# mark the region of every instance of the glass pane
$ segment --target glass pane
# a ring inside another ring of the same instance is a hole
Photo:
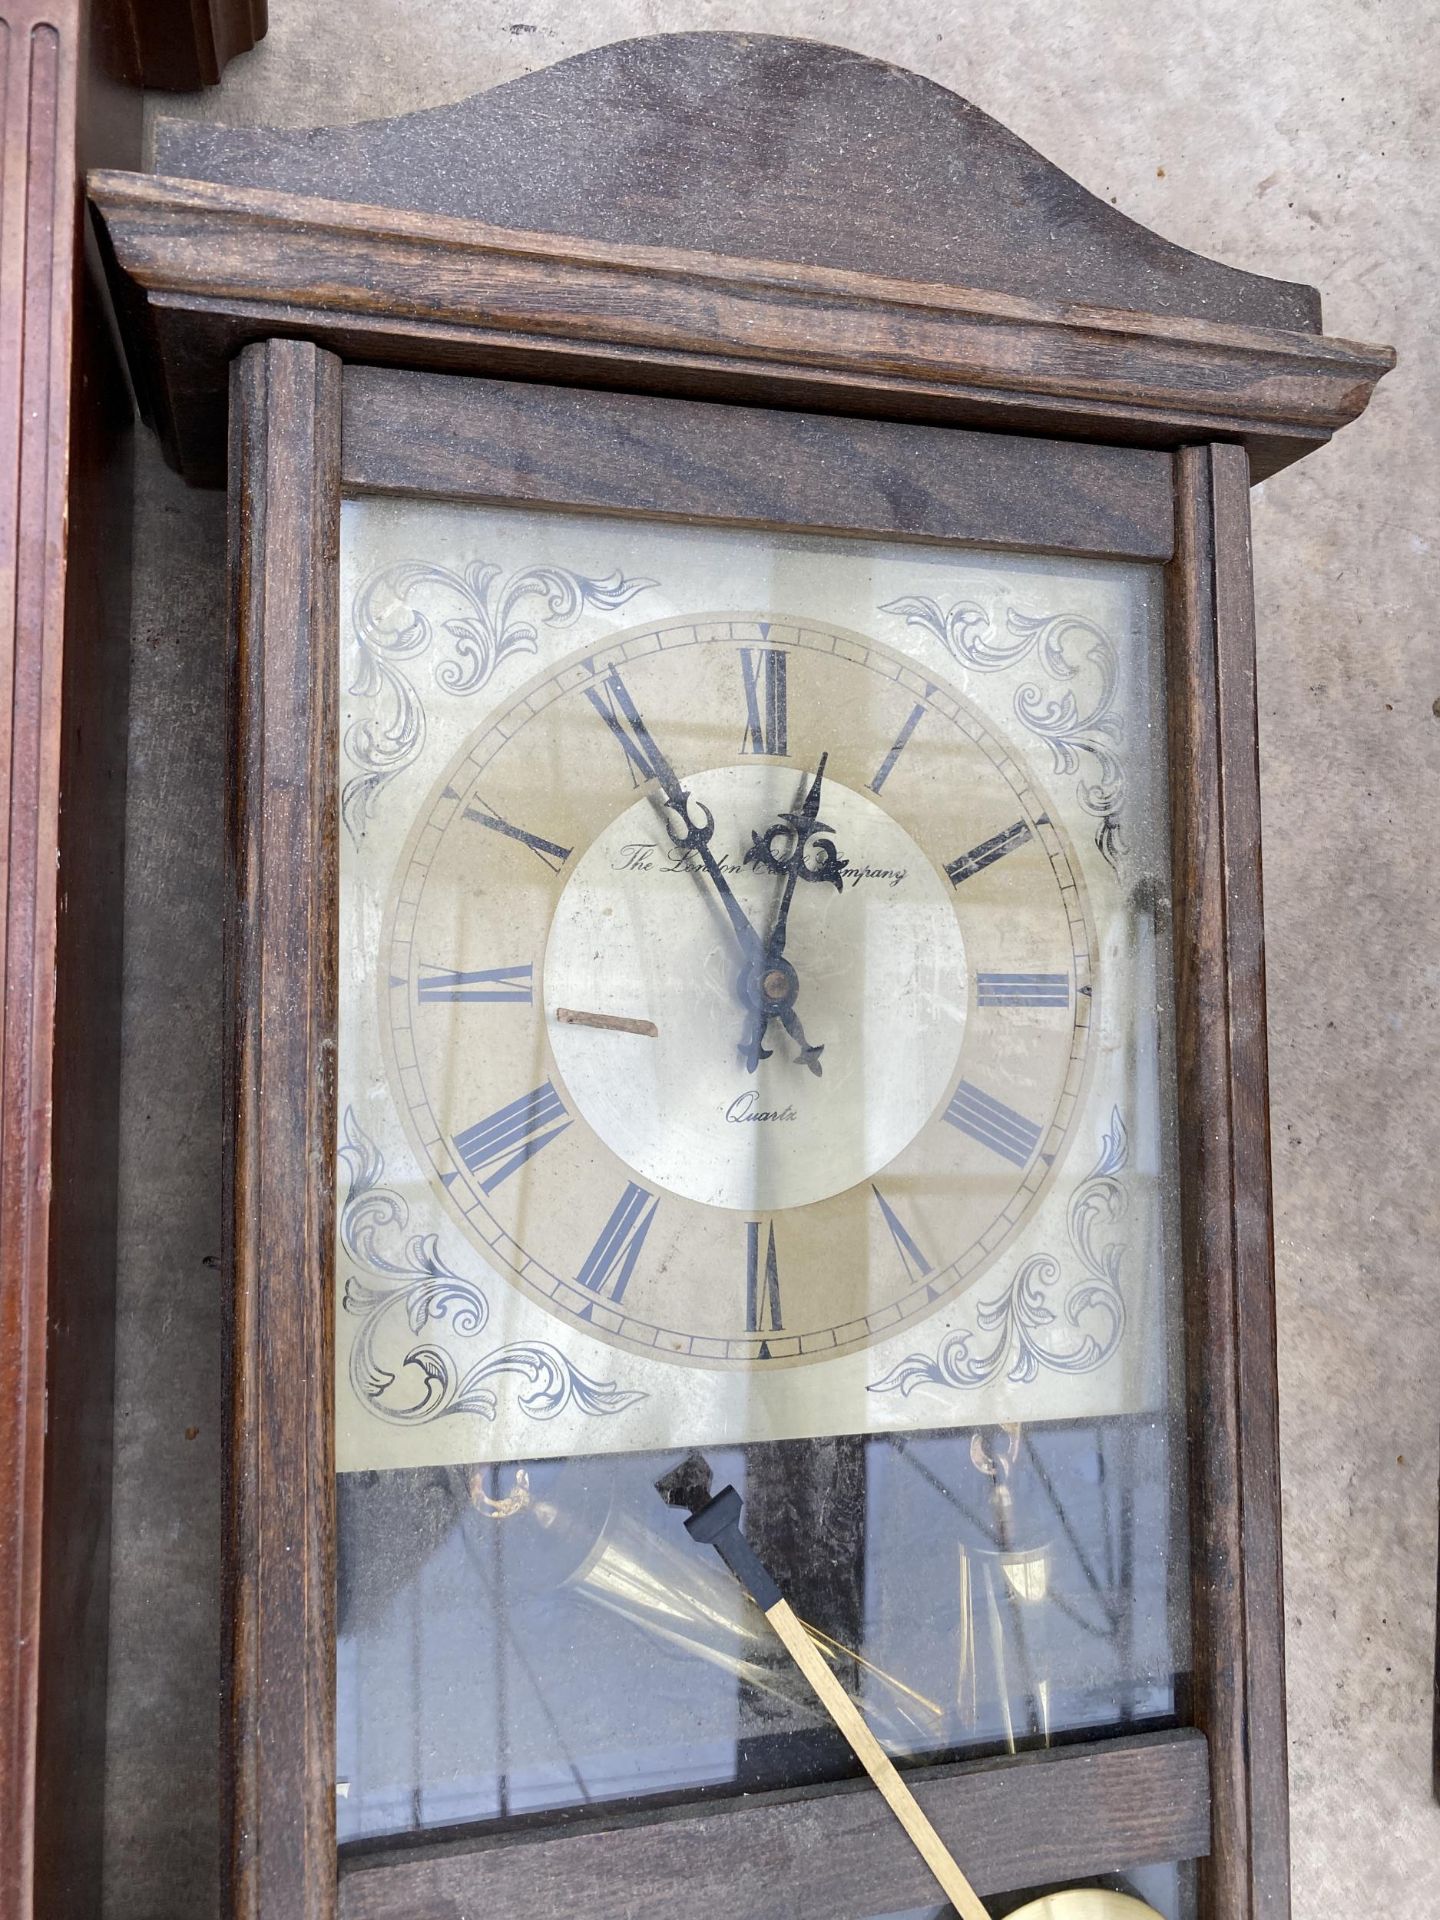
[[[692,1448],[743,1495],[746,1532],[884,1742],[899,1756],[999,1752],[1172,1720],[1188,1659],[1173,1154],[1167,824],[1156,568],[368,498],[344,506],[338,1342],[340,1837],[353,1842],[628,1802],[823,1782],[856,1768],[764,1618],[654,1486]]]

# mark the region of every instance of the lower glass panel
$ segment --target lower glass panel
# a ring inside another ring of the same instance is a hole
[[[340,1480],[339,1831],[344,1842],[643,1800],[805,1785],[856,1772],[854,1760],[763,1618],[716,1555],[691,1541],[653,1484],[677,1458],[661,1454],[343,1475]],[[1006,1751],[1173,1722],[1184,1657],[1183,1600],[1172,1590],[1175,1536],[1170,1445],[1160,1422],[1137,1418],[1078,1425],[871,1436],[711,1450],[716,1489],[729,1480],[743,1494],[745,1532],[892,1754],[931,1757]]]

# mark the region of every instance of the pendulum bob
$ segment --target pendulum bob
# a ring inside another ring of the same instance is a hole
[[[1071,1888],[1050,1893],[1029,1902],[1009,1915],[1007,1920],[1161,1920],[1155,1908],[1133,1896],[1100,1888]]]

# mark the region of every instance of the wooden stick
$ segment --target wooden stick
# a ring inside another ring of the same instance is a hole
[[[708,1462],[697,1452],[657,1481],[657,1490],[668,1503],[690,1509],[685,1528],[692,1538],[713,1546],[765,1616],[909,1837],[961,1920],[990,1920],[989,1914],[832,1670],[739,1528],[743,1500],[732,1485],[707,1498],[712,1478]]]
[[[566,1008],[557,1008],[555,1016],[558,1022],[565,1024],[580,1025],[603,1030],[628,1033],[646,1037],[658,1037],[658,1027],[650,1020],[595,1012],[579,1011]]]
[[[990,1920],[989,1913],[951,1855],[859,1711],[841,1685],[787,1601],[783,1597],[764,1611],[778,1636],[877,1787],[962,1920]]]

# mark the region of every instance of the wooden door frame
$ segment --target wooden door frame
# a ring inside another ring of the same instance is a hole
[[[329,1432],[333,1328],[336,542],[342,488],[599,507],[773,524],[737,468],[729,495],[701,498],[711,479],[677,484],[658,449],[705,437],[712,409],[694,403],[411,377],[351,367],[311,343],[278,341],[245,349],[232,385],[232,641],[236,674],[231,1199],[235,1362],[231,1451],[233,1885],[236,1911],[248,1920],[372,1920],[435,1911],[468,1894],[560,1913],[578,1885],[611,1887],[626,1914],[674,1914],[682,1897],[718,1920],[758,1920],[766,1908],[729,1871],[738,1856],[811,1864],[819,1913],[833,1910],[835,1881],[862,1888],[849,1789],[553,1828],[494,1846],[418,1846],[337,1877],[334,1831],[334,1494]],[[724,426],[738,436],[887,435],[892,459],[947,477],[921,509],[921,535],[1026,547],[1049,524],[1063,549],[1166,559],[1156,488],[1174,505],[1174,547],[1166,565],[1180,1126],[1191,1471],[1194,1730],[920,1772],[920,1796],[984,1892],[1149,1859],[1202,1856],[1205,1920],[1273,1920],[1288,1904],[1278,1465],[1271,1277],[1247,456],[1239,445],[1190,446],[1175,454],[726,408]],[[543,446],[547,410],[563,409],[573,457],[500,479],[474,454],[485,438],[468,403],[484,387],[524,420],[527,448]],[[900,537],[907,516],[850,498],[831,505],[822,479],[788,503],[786,525]],[[576,450],[576,420],[588,412],[602,435],[643,424],[647,455],[626,476]],[[903,1845],[868,1834],[866,1859],[892,1905],[926,1897]],[[1025,468],[1012,498],[956,477],[977,460]],[[1098,455],[1107,480],[1087,493],[1076,477]],[[1123,533],[1114,509],[1129,487],[1135,508]]]

